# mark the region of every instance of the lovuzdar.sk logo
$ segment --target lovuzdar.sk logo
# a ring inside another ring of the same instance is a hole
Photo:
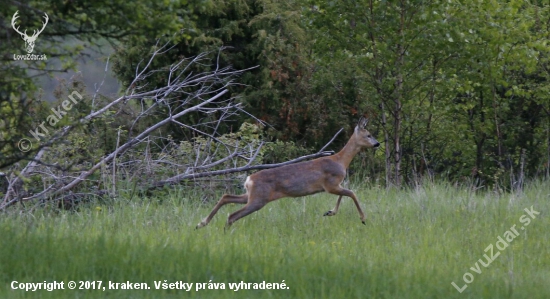
[[[49,18],[45,12],[43,17],[45,20],[41,29],[37,31],[38,30],[33,30],[33,34],[31,36],[27,35],[27,28],[22,33],[19,29],[20,26],[16,26],[16,22],[19,17],[18,15],[18,11],[16,11],[12,18],[11,24],[14,30],[19,34],[20,34],[25,43],[25,48],[28,54],[24,55],[18,55],[14,54],[14,60],[46,60],[47,58],[45,54],[36,55],[38,54],[32,54],[35,44],[37,37],[42,33],[46,26],[48,22]]]

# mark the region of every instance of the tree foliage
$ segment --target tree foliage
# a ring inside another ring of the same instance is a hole
[[[9,1],[0,7],[0,27],[5,34],[0,35],[0,86],[0,109],[2,116],[0,123],[0,168],[8,166],[24,158],[31,152],[21,152],[18,148],[18,141],[29,136],[29,130],[35,129],[37,124],[34,120],[44,119],[39,117],[47,112],[47,104],[41,102],[42,94],[36,80],[39,76],[52,75],[75,68],[77,59],[82,56],[84,50],[93,46],[100,49],[105,39],[115,45],[128,40],[150,40],[164,34],[170,34],[186,28],[193,28],[193,13],[173,2],[143,1],[132,2],[124,1],[63,1],[59,0],[49,1],[37,0],[35,1]],[[14,60],[14,54],[25,54],[23,40],[12,28],[11,19],[17,11],[19,16],[17,23],[21,31],[27,30],[29,34],[35,29],[40,28],[44,13],[48,15],[49,21],[45,29],[38,37],[33,54],[45,54],[48,60]],[[199,0],[192,5],[198,9],[205,9]],[[179,14],[175,19],[174,14]]]
[[[312,21],[310,28],[316,32],[315,60],[326,69],[326,73],[339,73],[332,77],[319,77],[358,95],[361,106],[379,121],[385,141],[386,181],[400,185],[404,176],[407,181],[427,170],[455,178],[472,176],[493,182],[498,172],[520,167],[521,153],[526,152],[528,168],[532,173],[548,168],[545,152],[548,148],[548,93],[543,91],[547,87],[548,24],[540,20],[548,20],[548,6],[517,1],[370,1],[312,3],[309,17]]]
[[[52,70],[43,62],[15,63],[9,56],[3,56],[1,69],[6,76],[0,78],[0,110],[3,116],[0,143],[1,167],[24,157],[16,149],[16,142],[37,124],[32,121],[48,107],[39,101],[40,91],[31,75],[65,70],[74,66],[74,60],[84,47],[106,38],[115,48],[114,69],[125,90],[131,90],[136,71],[144,62],[144,54],[153,51],[157,39],[174,41],[175,45],[171,51],[152,62],[152,69],[165,70],[177,61],[207,52],[214,64],[194,64],[189,66],[190,73],[199,73],[230,65],[236,69],[249,69],[228,90],[227,98],[237,97],[247,111],[267,124],[261,134],[262,138],[275,142],[271,147],[277,149],[263,158],[270,160],[291,158],[289,152],[301,153],[326,143],[341,126],[347,130],[334,143],[335,151],[346,142],[358,117],[365,114],[371,118],[372,130],[384,144],[376,153],[360,157],[354,167],[369,177],[379,176],[388,185],[398,186],[418,182],[423,176],[439,176],[452,180],[474,180],[479,184],[504,182],[510,187],[521,185],[525,176],[550,175],[550,98],[549,71],[550,5],[545,1],[495,0],[490,1],[382,0],[334,1],[297,0],[285,1],[266,0],[112,1],[37,1],[25,3],[13,2],[0,8],[4,21],[1,25],[7,34],[0,37],[0,49],[4,53],[22,51],[22,42],[7,22],[16,10],[20,11],[20,22],[29,26],[38,25],[42,12],[48,12],[51,22],[41,36],[35,51],[63,61],[60,69]],[[192,130],[173,123],[162,132],[177,142],[190,142],[198,137]],[[214,130],[221,134],[235,134],[246,119],[241,115],[234,115]],[[181,123],[198,123],[218,120],[226,116],[196,111],[185,115]],[[178,110],[177,100],[159,110],[149,121],[153,123]],[[166,81],[165,73],[157,72],[147,78],[147,84],[157,88]],[[59,42],[72,38],[84,43]],[[116,123],[126,131],[132,125]],[[197,87],[189,85],[187,92],[194,93]],[[113,148],[112,140],[104,145]]]

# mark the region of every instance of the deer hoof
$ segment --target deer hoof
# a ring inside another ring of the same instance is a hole
[[[328,211],[322,216],[332,216],[336,214],[331,210],[329,211]]]
[[[204,222],[200,222],[195,228],[196,229],[202,228],[203,227],[207,225],[208,224]]]
[[[366,225],[366,224],[365,220],[362,220],[362,224]]]

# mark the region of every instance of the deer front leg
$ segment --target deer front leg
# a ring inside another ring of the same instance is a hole
[[[337,201],[335,208],[326,212],[323,216],[333,216],[337,214],[341,201],[342,197],[342,195],[340,195]]]
[[[229,195],[227,194],[222,196],[222,197],[213,209],[210,214],[199,223],[196,227],[196,229],[202,228],[208,224],[222,206],[229,203],[233,203],[246,204],[248,201],[248,194],[238,195]]]
[[[364,214],[362,210],[355,194],[353,191],[337,186],[337,187],[333,189],[325,190],[329,193],[342,196],[346,196],[352,198],[360,215],[360,220],[361,218],[362,223],[366,225],[365,218]]]

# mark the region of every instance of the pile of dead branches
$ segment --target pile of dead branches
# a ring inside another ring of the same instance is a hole
[[[19,203],[39,203],[63,200],[81,195],[116,195],[116,181],[123,177],[134,181],[137,176],[147,176],[143,168],[158,165],[168,165],[170,170],[163,179],[140,180],[140,188],[149,190],[190,180],[273,167],[331,154],[322,150],[314,154],[298,158],[284,163],[264,165],[259,158],[263,142],[227,142],[218,132],[219,127],[236,115],[246,115],[260,126],[264,124],[245,111],[241,105],[229,91],[232,86],[238,85],[238,76],[250,69],[235,70],[228,66],[221,67],[219,59],[211,59],[211,53],[203,53],[195,57],[183,59],[166,68],[151,69],[155,58],[171,50],[171,45],[158,45],[148,59],[137,66],[135,72],[135,77],[123,95],[100,105],[95,100],[97,94],[86,100],[91,101],[91,111],[71,125],[61,128],[33,149],[32,159],[18,163],[5,170],[0,178],[6,181],[7,187],[0,202],[0,211]],[[128,104],[138,108],[132,124],[148,124],[132,127],[122,139],[118,130],[116,148],[95,161],[90,160],[75,167],[63,167],[48,158],[48,152],[56,150],[56,146],[73,134],[76,126],[96,120],[109,111],[123,111]],[[178,161],[171,159],[164,159],[162,155],[150,156],[151,151],[163,153],[170,143],[160,130],[170,124],[192,132],[196,136],[200,136],[208,142],[192,160]],[[147,79],[160,73],[164,75],[165,81],[162,87],[154,87],[149,84]],[[193,113],[203,115],[202,121],[194,123],[181,121],[187,115]],[[33,178],[37,178],[41,185],[39,190],[27,188],[26,184]],[[211,65],[209,71],[193,73],[193,65]],[[112,175],[111,188],[95,182]],[[144,151],[142,157],[149,157],[131,161],[128,153],[135,155],[135,151]],[[130,164],[137,165],[132,172],[127,171]],[[88,186],[103,186],[103,188],[81,187],[83,182]],[[100,178],[92,177],[97,171],[101,172]]]

